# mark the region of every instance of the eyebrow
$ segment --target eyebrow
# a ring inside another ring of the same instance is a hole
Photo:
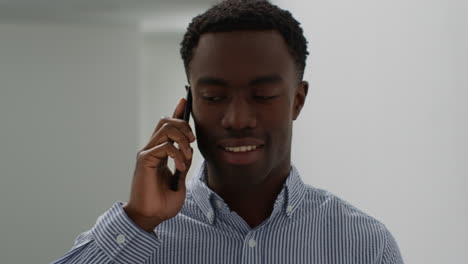
[[[281,76],[276,74],[271,75],[261,76],[250,81],[249,84],[251,86],[266,84],[274,84],[282,82],[283,80]]]
[[[227,81],[224,81],[226,80],[210,77],[201,77],[201,78],[197,80],[196,84],[197,86],[206,85],[210,85],[227,87],[228,85]]]
[[[273,74],[271,75],[267,75],[258,77],[250,81],[249,80],[249,85],[252,86],[260,85],[265,84],[274,84],[278,83],[283,82],[283,78],[279,75],[277,74]],[[196,85],[210,85],[226,87],[229,86],[228,82],[225,80],[217,78],[211,77],[201,77],[201,78],[197,80]]]

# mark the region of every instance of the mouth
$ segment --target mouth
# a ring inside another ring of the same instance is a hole
[[[251,164],[257,161],[262,157],[264,144],[262,141],[256,140],[239,140],[235,141],[227,141],[219,145],[218,146],[221,151],[220,154],[221,160],[227,163],[234,165],[244,165]]]
[[[246,152],[255,150],[262,147],[264,145],[247,145],[247,146],[229,147],[224,147],[222,148],[226,151],[238,153],[239,152]]]

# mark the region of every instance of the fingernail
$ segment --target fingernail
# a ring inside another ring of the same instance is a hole
[[[187,151],[188,160],[189,159],[192,157],[192,153],[190,147]]]

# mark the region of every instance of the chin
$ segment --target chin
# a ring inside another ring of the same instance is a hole
[[[243,186],[250,185],[255,185],[264,182],[265,178],[268,176],[271,169],[267,168],[266,164],[260,162],[248,164],[231,164],[218,160],[216,160],[212,167],[215,169],[215,173],[221,177],[222,177],[223,181],[231,185],[239,185]]]

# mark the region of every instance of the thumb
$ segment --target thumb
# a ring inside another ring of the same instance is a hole
[[[173,118],[182,119],[183,119],[185,104],[186,106],[186,100],[185,98],[181,98],[179,101],[173,114]]]

